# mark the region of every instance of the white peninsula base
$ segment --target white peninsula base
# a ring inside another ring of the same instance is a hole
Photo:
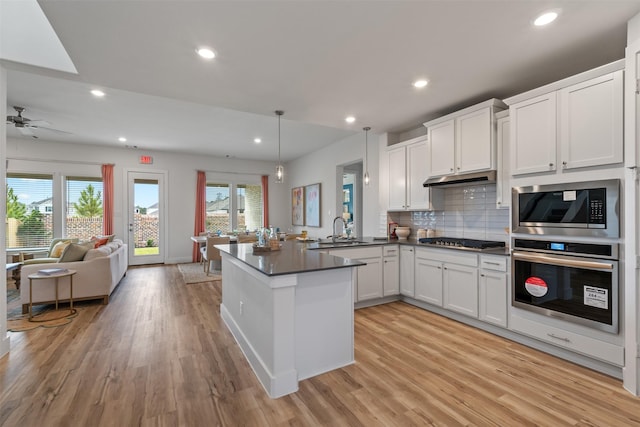
[[[222,269],[223,273],[221,315],[223,320],[240,346],[253,370],[271,398],[276,398],[298,391],[298,381],[354,363],[354,305],[353,294],[354,268],[345,268],[270,276],[251,267],[234,257],[222,252]]]

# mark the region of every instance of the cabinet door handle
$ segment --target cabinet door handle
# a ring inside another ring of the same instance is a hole
[[[442,267],[441,266],[437,266],[437,269],[441,269]]]
[[[450,168],[450,171],[452,172],[455,170],[452,168]]]
[[[445,270],[447,270],[447,268],[445,267],[442,268]]]
[[[548,336],[555,339],[563,341],[569,343],[571,342],[569,338],[563,337],[558,336],[552,333],[547,333]]]
[[[553,163],[549,163],[549,167],[553,167],[555,165]]]
[[[485,277],[485,274],[480,274],[481,277]]]
[[[492,265],[496,265],[496,266],[500,265],[500,263],[494,262],[485,261],[484,263],[487,264]]]

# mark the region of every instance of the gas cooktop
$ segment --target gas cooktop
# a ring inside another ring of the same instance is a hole
[[[437,246],[454,247],[466,248],[481,249],[505,247],[505,242],[470,239],[466,238],[457,238],[437,237],[435,238],[422,238],[418,239],[419,243]]]

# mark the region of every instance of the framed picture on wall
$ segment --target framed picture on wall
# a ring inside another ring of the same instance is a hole
[[[292,189],[292,225],[304,225],[305,216],[305,211],[304,207],[305,201],[305,187],[296,187]]]
[[[312,227],[320,227],[320,223],[321,195],[320,191],[321,189],[321,183],[313,184],[305,186],[305,213],[306,225]]]

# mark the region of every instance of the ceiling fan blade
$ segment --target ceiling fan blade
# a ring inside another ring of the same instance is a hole
[[[50,123],[44,120],[30,120],[27,122],[25,122],[25,125],[32,127],[48,126],[52,123]]]
[[[37,137],[29,127],[17,127],[22,134],[22,135],[29,136],[34,137],[32,138],[37,138]]]
[[[40,130],[44,130],[57,133],[67,134],[71,135],[73,133],[69,132],[60,130],[46,127],[40,126],[34,126],[30,124],[28,127],[32,129]]]

